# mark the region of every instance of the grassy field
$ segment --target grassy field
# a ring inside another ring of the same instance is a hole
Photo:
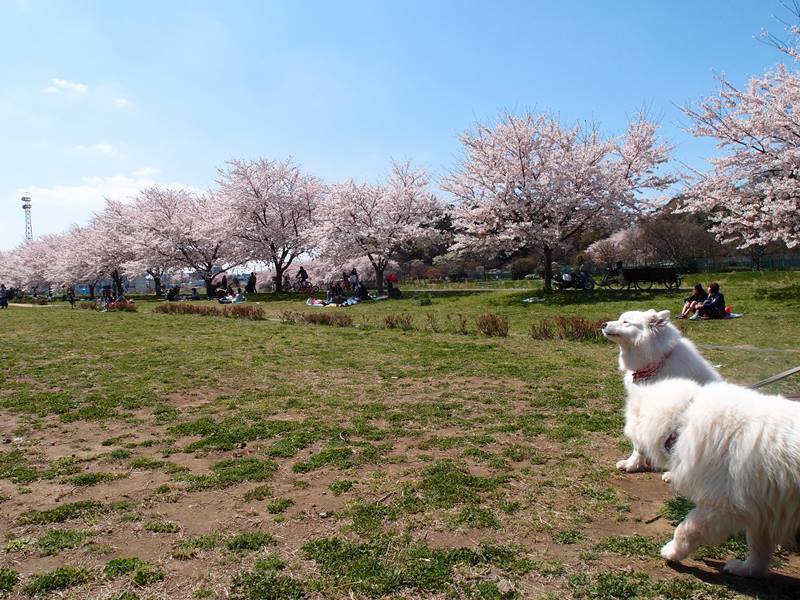
[[[612,467],[629,449],[622,435],[622,387],[613,344],[599,340],[535,339],[528,332],[559,316],[607,319],[629,309],[678,309],[689,291],[561,292],[529,305],[520,300],[542,292],[535,287],[525,291],[414,291],[404,299],[342,309],[306,307],[300,297],[259,297],[263,320],[156,313],[157,302],[139,302],[137,313],[100,312],[63,307],[13,307],[0,313],[0,588],[10,597],[54,594],[68,598],[622,598],[796,598],[800,587],[800,559],[786,552],[777,556],[776,573],[767,583],[729,578],[717,572],[726,559],[746,551],[741,540],[702,550],[680,567],[666,565],[657,552],[686,508],[654,474],[621,475]],[[714,276],[741,319],[719,322],[680,322],[680,327],[727,379],[748,384],[800,363],[800,273],[740,273]],[[484,312],[506,317],[510,328],[506,338],[479,334],[475,323]],[[349,314],[351,327],[306,324],[301,314]],[[770,387],[770,391],[800,391],[800,378]]]

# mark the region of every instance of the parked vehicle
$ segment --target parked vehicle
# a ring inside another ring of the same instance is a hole
[[[559,290],[571,288],[588,290],[592,290],[595,286],[595,281],[591,274],[583,271],[574,271],[568,267],[561,272],[554,275],[554,283]]]

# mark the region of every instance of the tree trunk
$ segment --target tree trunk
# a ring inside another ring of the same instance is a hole
[[[87,286],[89,290],[89,298],[93,300],[95,297],[95,291],[96,283],[92,283]]]
[[[154,274],[154,273],[150,272],[150,274],[153,278],[155,293],[156,297],[163,297],[163,289],[161,283],[161,277]]]
[[[551,283],[553,274],[552,269],[552,259],[553,253],[552,249],[545,247],[544,250],[544,287],[545,291],[551,291],[552,287]]]
[[[214,289],[213,279],[213,275],[204,277],[205,284],[206,288],[207,298],[213,298],[215,290]]]
[[[283,292],[283,273],[285,272],[285,268],[279,267],[276,262],[275,267],[275,287],[274,291],[278,293]]]
[[[377,293],[379,295],[383,295],[384,289],[384,280],[383,276],[385,268],[380,268],[373,265],[374,267],[376,277]]]
[[[119,296],[123,295],[123,290],[121,277],[118,270],[115,269],[111,274],[116,292],[116,295]]]

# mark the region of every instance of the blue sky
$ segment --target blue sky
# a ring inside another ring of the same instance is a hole
[[[34,235],[65,230],[72,223],[84,224],[106,195],[124,199],[149,183],[181,184],[204,189],[212,184],[218,167],[231,158],[292,156],[311,173],[332,181],[349,177],[374,179],[386,173],[390,159],[411,159],[439,178],[459,159],[458,134],[478,120],[490,120],[503,111],[543,110],[558,114],[563,120],[594,119],[608,132],[620,131],[629,115],[645,106],[662,121],[664,134],[676,147],[675,159],[700,167],[714,145],[690,137],[678,107],[715,91],[715,72],[741,83],[782,59],[779,52],[755,39],[763,27],[780,33],[782,26],[772,15],[790,18],[777,1],[712,0],[504,1],[262,1],[72,1],[0,0],[0,249],[10,249],[24,238],[24,222],[19,200],[22,190],[32,193]]]

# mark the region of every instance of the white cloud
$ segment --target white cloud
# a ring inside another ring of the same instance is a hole
[[[114,100],[114,107],[122,109],[130,107],[132,103],[127,98],[121,97],[119,97]]]
[[[75,150],[80,152],[110,157],[114,158],[120,156],[120,152],[118,148],[111,144],[107,143],[100,143],[92,145],[79,145],[74,147]]]
[[[50,79],[50,85],[45,90],[46,92],[51,94],[63,92],[71,92],[77,94],[84,94],[88,89],[87,85],[80,83],[73,82],[63,79]]]
[[[133,177],[151,177],[157,175],[160,171],[158,169],[151,167],[144,167],[132,172]]]

